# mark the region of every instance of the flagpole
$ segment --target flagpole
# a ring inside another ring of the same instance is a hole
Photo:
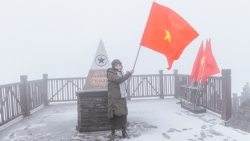
[[[135,62],[133,68],[134,70],[137,60],[140,50],[141,46],[140,44],[138,51]]]
[[[137,60],[138,56],[140,51],[141,45],[140,45],[138,50],[135,62],[133,68],[134,70]],[[128,81],[127,90],[128,88],[128,87],[130,84],[131,77]]]

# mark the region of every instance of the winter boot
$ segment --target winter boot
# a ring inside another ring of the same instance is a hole
[[[124,138],[128,138],[128,135],[126,131],[126,125],[125,123],[122,127],[122,137]]]

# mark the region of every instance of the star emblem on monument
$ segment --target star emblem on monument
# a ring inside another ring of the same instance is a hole
[[[101,58],[97,59],[99,60],[99,64],[102,63],[104,63],[104,60],[106,59],[102,58],[102,55]]]
[[[95,63],[99,66],[101,67],[106,65],[107,61],[107,57],[104,55],[101,54],[97,56],[95,60]]]

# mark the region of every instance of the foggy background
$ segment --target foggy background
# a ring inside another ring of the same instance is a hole
[[[6,84],[20,81],[20,75],[28,75],[28,80],[42,79],[42,74],[47,73],[50,78],[81,77],[87,76],[100,40],[102,39],[110,60],[119,59],[122,61],[125,71],[132,69],[151,7],[153,0],[55,0],[0,0],[0,84]],[[250,52],[250,0],[205,0],[201,1],[193,0],[154,0],[158,3],[168,7],[175,11],[191,24],[199,35],[184,51],[179,60],[174,61],[171,71],[167,70],[168,65],[165,56],[142,46],[135,70],[135,74],[155,74],[162,69],[166,74],[173,73],[173,69],[178,69],[180,74],[190,74],[193,64],[195,58],[202,40],[211,39],[213,53],[220,69],[231,69],[232,73],[232,93],[240,93],[244,84],[250,80],[250,64],[249,60]]]

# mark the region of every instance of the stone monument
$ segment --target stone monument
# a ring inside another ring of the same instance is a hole
[[[77,106],[78,122],[76,128],[79,132],[97,131],[104,130],[110,130],[110,125],[108,117],[108,96],[107,83],[108,85],[107,78],[107,69],[111,67],[110,61],[109,60],[104,46],[102,40],[100,42],[97,50],[90,70],[89,71],[86,82],[84,86],[82,91],[80,91],[76,92],[77,100]]]
[[[104,46],[102,40],[100,42],[96,53],[90,70],[88,74],[86,82],[84,86],[83,90],[92,90],[103,89],[107,89],[107,76],[106,78],[107,73],[107,69],[111,67],[110,61],[109,60]]]

